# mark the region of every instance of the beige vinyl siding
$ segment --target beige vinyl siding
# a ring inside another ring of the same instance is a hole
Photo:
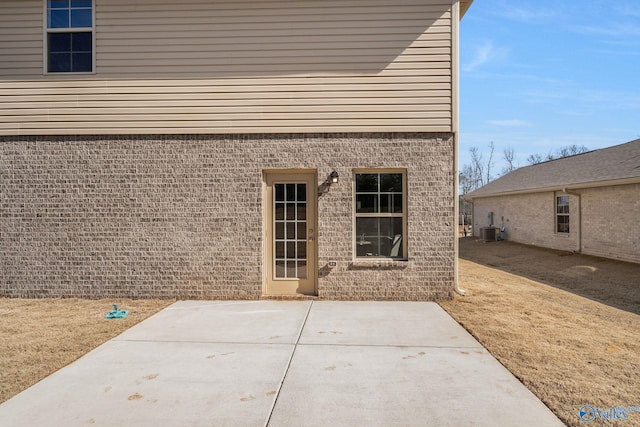
[[[96,73],[92,75],[43,75],[42,1],[1,1],[0,30],[11,42],[2,42],[0,50],[7,61],[0,62],[0,134],[195,133],[401,131],[452,132],[452,19],[454,15],[450,0],[418,0],[282,1],[254,0],[250,1],[96,0]]]
[[[43,72],[43,20],[42,16],[43,10],[43,2],[36,0],[16,0],[10,1],[0,0],[0,86],[4,78],[41,76]]]

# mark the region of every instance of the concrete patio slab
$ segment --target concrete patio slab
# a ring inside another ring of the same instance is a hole
[[[561,422],[436,303],[288,301],[180,301],[87,354],[82,358],[0,405],[0,418],[2,427],[91,425],[168,426],[466,426],[525,426],[563,426]]]
[[[84,425],[115,426],[264,426],[267,420],[293,348],[292,345],[237,344],[110,341],[78,361],[59,371],[0,406],[0,426],[79,426]]]
[[[301,344],[385,345],[392,346],[481,347],[479,343],[463,328],[456,322],[437,304],[426,304],[422,302],[357,302],[335,301],[316,301],[310,313],[300,340]]]
[[[120,335],[117,340],[148,340],[186,342],[268,343],[296,343],[304,320],[312,301],[178,301],[142,323]]]
[[[321,346],[298,345],[271,420],[271,425],[278,426],[452,426],[552,426],[563,425],[543,404],[484,349],[419,347]]]

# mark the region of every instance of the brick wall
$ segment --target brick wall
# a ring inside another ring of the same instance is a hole
[[[474,199],[474,213],[473,217],[474,235],[478,236],[481,228],[489,225],[488,220],[489,212],[493,212],[494,226],[505,228],[507,239],[516,242],[561,250],[571,251],[577,249],[576,228],[572,225],[568,234],[555,232],[555,192],[550,192],[529,194],[493,197]],[[574,209],[576,205],[572,195],[570,198],[570,207]]]
[[[640,211],[640,184],[604,187],[582,190],[582,214],[583,220],[582,243],[582,249],[584,253],[626,261],[640,263],[640,222],[638,218]]]
[[[349,134],[190,136],[0,137],[0,295],[14,297],[168,297],[210,299],[253,299],[262,297],[263,271],[263,169],[290,168],[317,169],[319,185],[334,168],[340,173],[340,181],[318,200],[318,292],[321,299],[355,299],[428,300],[452,297],[454,254],[453,142],[451,134]],[[352,249],[352,169],[371,167],[406,167],[408,179],[408,262],[353,263]],[[328,269],[328,260],[338,260],[336,268]]]
[[[564,194],[551,192],[481,198],[474,200],[474,235],[478,236],[480,228],[488,225],[488,212],[494,212],[494,226],[505,227],[507,239],[516,242],[567,251],[580,250],[582,253],[626,261],[640,263],[640,228],[637,224],[637,216],[640,211],[640,184],[574,190],[580,194],[580,213],[578,209],[578,196],[570,195],[570,234],[555,233],[555,196]]]

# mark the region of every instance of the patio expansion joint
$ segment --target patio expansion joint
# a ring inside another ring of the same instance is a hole
[[[303,326],[296,337],[296,341],[280,342],[252,341],[220,341],[198,340],[163,340],[155,339],[151,340],[137,339],[119,339],[115,338],[109,341],[117,342],[160,343],[191,344],[202,344],[247,345],[262,345],[285,346],[294,346],[294,351],[297,346],[320,347],[368,347],[391,348],[422,348],[445,349],[477,349],[483,347],[479,345],[423,345],[401,344],[367,344],[327,342],[326,343],[310,342],[300,342],[301,336],[309,313],[307,313],[303,322]]]
[[[292,361],[299,343],[310,313],[311,309],[313,305],[313,300],[309,305],[303,321],[297,336],[297,338],[291,353],[282,377],[281,381],[279,382],[276,394],[269,412],[269,414],[265,423],[265,427],[268,427],[270,422],[283,386],[290,368]]]
[[[460,345],[456,346],[450,345],[422,345],[400,344],[358,344],[336,343],[306,343],[297,343],[296,346],[310,346],[345,347],[356,347],[389,348],[412,348],[435,349],[469,349],[476,350],[484,347],[480,345]]]
[[[256,342],[248,341],[222,341],[200,340],[167,340],[155,339],[151,340],[139,339],[115,339],[109,340],[114,342],[149,343],[164,343],[187,344],[213,344],[246,345],[273,345],[294,346],[298,343],[292,342],[277,342],[255,341]]]

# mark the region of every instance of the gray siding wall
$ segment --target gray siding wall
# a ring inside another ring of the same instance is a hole
[[[458,4],[449,0],[407,0],[289,1],[267,0],[211,1],[189,0],[182,1],[96,0],[96,74],[50,75],[43,74],[43,0],[0,0],[0,135],[125,134],[199,134],[395,131],[454,132],[456,70],[453,71],[458,21]]]
[[[551,192],[481,198],[474,199],[474,235],[478,236],[481,227],[488,226],[488,212],[494,212],[494,226],[505,227],[507,239],[516,242],[567,251],[579,250],[583,253],[631,262],[640,263],[640,228],[637,224],[637,217],[640,210],[640,184],[634,184],[575,190],[580,196],[580,213],[578,209],[578,196],[570,195],[570,234],[555,233],[555,196],[564,194]]]
[[[363,134],[146,136],[0,137],[0,295],[15,297],[109,297],[113,296],[248,299],[261,298],[263,281],[263,169],[294,168],[317,169],[319,184],[335,169],[340,173],[340,182],[318,200],[318,232],[319,298],[337,299],[429,300],[452,297],[454,272],[453,138],[452,134]],[[408,261],[354,263],[352,250],[353,168],[406,168],[408,172]],[[338,260],[337,268],[328,269],[328,260]]]

